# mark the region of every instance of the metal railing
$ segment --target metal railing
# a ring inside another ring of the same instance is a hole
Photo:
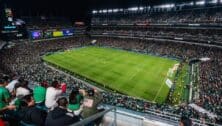
[[[116,109],[117,108],[113,107],[112,108],[105,110],[94,115],[84,119],[74,124],[70,125],[71,126],[83,126],[95,121],[96,120],[102,117],[106,114],[112,111],[114,111],[114,119],[112,124],[113,126],[117,126],[117,122],[115,121],[117,121],[116,116]]]

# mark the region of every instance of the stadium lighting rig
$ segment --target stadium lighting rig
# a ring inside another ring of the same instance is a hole
[[[107,13],[109,11],[105,10],[102,10],[103,13]]]
[[[93,9],[92,14],[103,13],[114,13],[121,12],[127,10],[125,11],[130,11],[134,12],[141,11],[146,9],[148,10],[152,8],[172,8],[176,7],[191,6],[203,6],[207,4],[222,4],[222,0],[212,0],[208,1],[204,0],[199,0],[201,1],[195,1],[197,2],[191,1],[193,2],[187,2],[175,5],[174,3],[173,3],[158,5],[152,7],[148,6],[132,7],[129,8],[124,10],[125,9],[110,9],[98,10],[94,10]]]
[[[98,13],[98,11],[94,10],[91,12],[94,14]]]
[[[109,9],[108,12],[109,13],[113,12],[113,10],[111,9]]]
[[[132,7],[127,9],[130,11],[138,11],[140,9],[137,7]]]
[[[139,7],[139,10],[144,10],[144,7]]]
[[[209,3],[214,4],[218,3],[220,1],[216,0],[211,0],[213,1],[209,1]]]
[[[202,1],[198,1],[197,0],[196,5],[205,5],[205,1],[204,0]]]
[[[113,9],[113,12],[119,12],[119,9]]]
[[[194,2],[190,2],[189,5],[193,6],[194,4]]]
[[[154,6],[154,8],[171,8],[175,7],[175,4],[166,4],[162,5]]]

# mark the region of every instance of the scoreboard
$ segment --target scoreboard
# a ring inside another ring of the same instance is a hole
[[[1,26],[0,30],[2,38],[5,40],[16,39],[16,36],[18,32],[17,28],[14,22],[12,10],[11,8],[3,7],[2,6],[4,5],[0,6],[1,9],[0,10],[1,23],[0,27]]]
[[[15,22],[14,24],[13,14],[11,8],[4,8],[4,11],[3,9],[1,16],[2,14],[2,33],[13,33],[17,32]]]
[[[29,31],[29,38],[33,40],[40,39],[54,38],[61,37],[73,36],[74,34],[74,28],[68,28],[66,29],[55,29],[39,30],[35,30]]]
[[[0,21],[1,19],[0,28],[0,34],[2,39],[8,41],[13,39],[17,39],[24,38],[27,36],[27,31],[25,26],[25,22],[19,19],[16,19],[15,21],[12,9],[3,4],[1,4],[0,7]]]

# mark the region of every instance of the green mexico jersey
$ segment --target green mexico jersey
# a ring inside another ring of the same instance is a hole
[[[0,109],[4,108],[7,104],[5,101],[7,101],[5,100],[10,98],[10,96],[9,91],[4,87],[0,87]]]
[[[46,88],[45,88],[41,86],[38,86],[34,88],[33,95],[35,102],[37,103],[45,101],[46,93]]]

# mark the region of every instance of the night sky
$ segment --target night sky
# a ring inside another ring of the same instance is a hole
[[[63,16],[71,18],[73,20],[87,20],[90,18],[90,14],[91,10],[95,9],[112,8],[126,8],[134,6],[151,5],[161,4],[166,3],[172,3],[186,1],[193,1],[191,0],[0,0],[3,3],[7,3],[13,10],[14,15],[18,18],[22,16],[35,16],[39,15],[50,16]]]

